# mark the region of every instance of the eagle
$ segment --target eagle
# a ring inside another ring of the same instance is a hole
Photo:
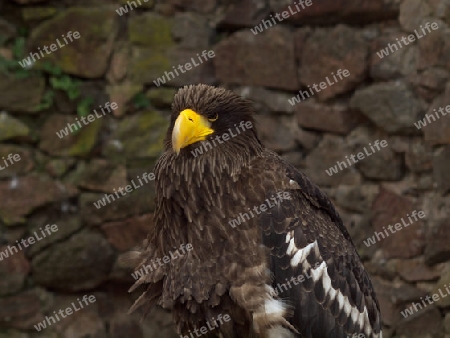
[[[130,288],[130,292],[140,288],[142,292],[131,308],[130,313],[140,308],[145,316],[155,305],[170,309],[180,337],[264,337],[268,338],[293,337],[382,337],[380,308],[373,286],[347,230],[329,198],[305,175],[274,152],[265,148],[258,137],[254,108],[252,102],[227,89],[201,84],[181,87],[174,96],[170,124],[164,142],[164,151],[155,166],[156,207],[151,231],[141,246],[129,252],[129,263],[138,271],[144,271]]]

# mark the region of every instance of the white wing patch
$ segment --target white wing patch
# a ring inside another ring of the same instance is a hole
[[[348,317],[355,323],[355,326],[359,327],[359,331],[363,331],[367,337],[382,337],[382,331],[377,336],[372,330],[368,315],[367,307],[364,305],[364,311],[360,313],[357,308],[352,306],[347,296],[346,296],[338,289],[333,288],[329,274],[328,275],[327,265],[320,254],[319,247],[316,241],[310,243],[301,249],[296,246],[293,231],[286,234],[286,244],[289,243],[286,252],[291,257],[290,264],[292,268],[300,267],[306,272],[310,268],[309,273],[315,282],[321,279],[326,294],[329,295],[330,299],[337,302],[340,310],[345,312]],[[317,258],[323,261],[313,269],[307,260],[307,258],[313,251],[316,257]],[[271,308],[276,309],[280,309],[280,305],[273,303]],[[276,336],[268,336],[270,338]],[[275,329],[273,332],[277,332]]]
[[[314,241],[302,249],[298,249],[295,245],[295,242],[294,244],[296,252],[292,258],[291,261],[291,266],[294,268],[303,263],[310,252],[316,245],[317,247],[317,241]],[[295,239],[291,239],[292,242]]]

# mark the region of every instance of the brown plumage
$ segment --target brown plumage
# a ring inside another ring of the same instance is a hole
[[[131,310],[142,307],[146,313],[155,303],[171,310],[180,334],[189,337],[197,337],[194,332],[220,315],[229,315],[230,320],[222,322],[202,336],[242,337],[345,337],[364,332],[365,337],[381,337],[380,310],[373,288],[345,226],[326,195],[303,174],[272,151],[265,149],[257,137],[252,104],[229,90],[203,85],[182,87],[173,99],[171,123],[166,138],[164,152],[156,165],[156,197],[155,224],[142,249],[134,252],[134,263],[137,271],[187,244],[192,244],[192,249],[142,275],[131,290],[142,285],[146,289]],[[229,139],[225,141],[224,133],[229,134]],[[292,278],[303,276],[303,280]]]

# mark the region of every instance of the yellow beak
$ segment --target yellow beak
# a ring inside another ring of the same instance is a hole
[[[205,140],[208,135],[212,134],[214,130],[210,128],[211,124],[206,118],[200,115],[194,111],[190,109],[184,109],[179,115],[175,122],[172,134],[172,146],[174,151],[178,154],[182,148],[199,141]]]

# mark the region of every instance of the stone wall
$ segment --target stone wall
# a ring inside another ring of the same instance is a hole
[[[406,319],[400,311],[440,291],[448,296],[445,286],[450,284],[450,117],[444,109],[450,102],[450,0],[312,0],[310,6],[289,9],[290,0],[201,0],[135,1],[139,8],[131,10],[127,1],[89,0],[3,0],[0,4],[0,159],[0,241],[0,253],[10,253],[0,261],[0,337],[176,337],[169,314],[157,309],[141,324],[139,315],[126,315],[133,298],[126,293],[133,280],[118,258],[144,238],[152,220],[154,182],[144,183],[125,196],[100,206],[97,201],[153,171],[153,165],[161,150],[173,95],[180,85],[203,82],[227,87],[256,102],[259,133],[263,142],[304,171],[329,194],[342,216],[373,280],[381,302],[386,337],[450,337],[450,298],[442,297]],[[95,295],[96,302],[37,333],[34,325],[85,296]],[[10,248],[31,237],[37,242],[15,252]],[[18,64],[32,52],[37,63]],[[428,112],[431,116],[421,129],[414,127]],[[305,99],[293,105],[289,103],[301,90]],[[82,123],[95,108],[100,117]],[[281,22],[274,14],[287,10],[288,16]],[[200,59],[203,51],[214,51],[214,57]],[[56,134],[73,123],[66,136]],[[338,70],[349,72],[349,76],[337,77]],[[387,142],[377,150],[376,140]],[[413,211],[425,217],[413,218]],[[57,232],[45,225],[57,225]]]

